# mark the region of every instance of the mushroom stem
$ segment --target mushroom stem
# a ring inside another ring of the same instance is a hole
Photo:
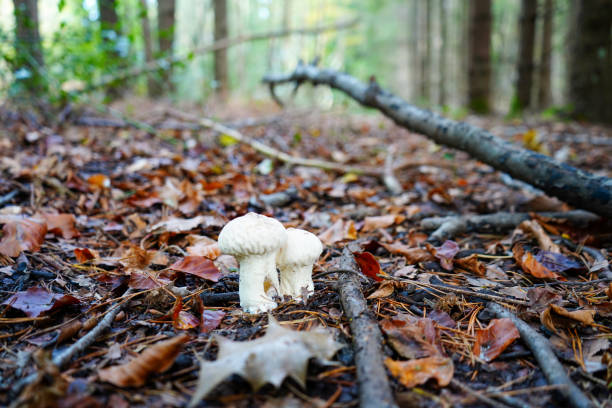
[[[271,276],[276,275],[275,260],[275,253],[271,254],[251,255],[239,258],[240,266],[239,288],[240,298],[240,304],[244,311],[248,313],[259,313],[268,311],[274,309],[277,305],[265,292],[264,285],[264,281]],[[275,282],[271,282],[273,286]]]
[[[314,292],[314,285],[312,279],[312,265],[286,265],[281,267],[281,274],[280,291],[281,295],[288,295],[294,298],[301,299],[303,294],[303,289],[309,292],[308,297],[310,293]]]

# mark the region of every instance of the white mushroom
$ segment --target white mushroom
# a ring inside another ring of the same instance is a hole
[[[249,213],[241,217],[235,218],[224,226],[218,238],[218,244],[222,253],[235,256],[240,265],[239,289],[240,305],[246,313],[260,313],[274,309],[276,304],[271,297],[266,294],[264,287],[264,281],[268,280],[271,285],[279,292],[279,284],[275,261],[278,251],[285,245],[287,234],[282,224],[275,219],[254,213]]]
[[[314,285],[312,279],[312,273],[313,265],[319,257],[323,248],[321,241],[316,235],[304,230],[289,228],[287,231],[287,240],[286,245],[282,248],[277,257],[277,265],[280,271],[280,291],[281,295],[288,295],[297,299],[301,299],[304,290],[308,292],[307,298],[314,290]]]

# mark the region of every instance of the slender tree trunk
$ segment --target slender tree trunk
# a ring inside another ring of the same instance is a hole
[[[412,99],[417,102],[421,97],[421,89],[419,85],[422,80],[420,58],[421,54],[420,52],[421,48],[420,46],[421,40],[419,27],[421,23],[419,17],[419,11],[421,7],[420,0],[413,0],[410,6],[412,13],[412,18],[410,25],[412,29],[411,34],[411,65],[412,69],[408,71],[412,92]]]
[[[535,25],[537,10],[537,0],[522,0],[521,7],[521,15],[519,21],[519,54],[517,63],[518,69],[518,77],[516,87],[516,96],[515,105],[511,108],[515,112],[530,108],[531,101],[531,93],[533,80],[534,62]]]
[[[124,66],[121,60],[122,56],[116,48],[117,40],[121,35],[120,23],[116,9],[116,0],[99,0],[98,4],[100,19],[99,18],[102,40],[107,61],[106,67],[111,69]],[[122,94],[121,90],[123,81],[118,81],[109,85],[107,92],[107,96],[113,99],[117,98]]]
[[[159,55],[160,58],[170,57],[171,58],[173,54],[173,44],[175,28],[175,0],[158,0],[158,33]],[[158,95],[166,91],[172,91],[173,87],[172,78],[172,67],[171,65],[161,71],[161,82],[154,94]]]
[[[579,118],[603,122],[612,123],[612,47],[610,34],[612,26],[612,2],[608,0],[599,0],[581,1],[573,0],[572,5],[572,16],[574,17],[569,69],[569,90],[570,100],[574,107],[574,113]]]
[[[101,29],[104,30],[112,30],[118,35],[120,34],[118,25],[119,21],[118,16],[116,10],[116,0],[99,0],[98,3],[100,19]]]
[[[14,65],[15,71],[26,70],[19,80],[28,90],[35,92],[39,91],[45,88],[42,72],[44,64],[39,28],[37,0],[14,0],[15,32],[15,43],[16,57]]]
[[[440,42],[439,55],[439,105],[443,107],[446,103],[446,78],[447,74],[446,67],[447,32],[447,6],[448,8],[447,0],[440,0],[439,7]]]
[[[142,23],[143,38],[145,55],[145,59],[147,63],[148,63],[154,60],[153,53],[151,33],[150,23],[148,15],[148,9],[147,0],[142,0],[140,5],[142,9],[141,17]],[[155,78],[153,74],[149,74],[147,77],[147,91],[149,96],[151,96],[159,94],[159,83]]]
[[[551,68],[552,46],[553,20],[553,14],[554,4],[553,0],[544,0],[542,19],[542,40],[540,52],[539,71],[538,70],[539,78],[538,98],[537,103],[539,109],[544,109],[551,103]]]
[[[214,52],[214,66],[215,80],[217,84],[216,92],[222,99],[226,99],[229,91],[228,76],[228,72],[227,49],[219,49]],[[227,0],[214,0],[214,37],[215,41],[218,41],[228,37],[227,10]]]
[[[431,52],[431,10],[431,6],[432,0],[425,0],[425,8],[424,25],[422,33],[421,33],[424,38],[422,45],[423,51],[421,62],[421,95],[426,106],[430,104],[431,99],[430,94],[430,82]]]
[[[469,2],[470,9],[469,28],[469,50],[468,73],[468,104],[469,108],[478,113],[487,113],[490,109],[489,103],[490,95],[491,59],[491,27],[492,23],[491,0],[473,0]]]

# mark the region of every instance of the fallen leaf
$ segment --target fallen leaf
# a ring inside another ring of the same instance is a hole
[[[46,222],[48,232],[52,233],[57,236],[60,236],[65,239],[70,239],[76,237],[80,235],[78,231],[75,227],[76,220],[73,214],[43,214],[39,216]]]
[[[571,328],[576,326],[580,323],[589,326],[594,324],[594,316],[596,312],[593,310],[583,310],[569,311],[563,307],[555,304],[549,304],[546,310],[543,311],[540,316],[541,323],[550,330],[558,334],[558,328]]]
[[[226,313],[220,310],[203,310],[201,314],[201,323],[200,325],[202,333],[208,333],[217,328],[220,324],[224,317]]]
[[[251,341],[241,342],[235,342],[220,336],[214,336],[219,345],[218,358],[214,361],[205,361],[201,363],[199,378],[197,386],[189,407],[195,406],[213,390],[222,381],[233,374],[237,374],[246,379],[256,391],[268,382],[278,387],[288,375],[304,387],[308,363],[311,358],[316,358],[325,363],[342,347],[326,329],[318,329],[307,331],[296,331],[282,327],[270,314],[268,328],[264,336]]]
[[[392,225],[401,223],[406,217],[400,215],[388,214],[389,215],[365,217],[364,224],[361,230],[363,232],[367,232],[374,231],[380,228],[384,228],[388,227]]]
[[[480,358],[487,362],[491,361],[501,354],[512,342],[520,337],[518,330],[510,318],[503,318],[501,319],[493,319],[485,329],[477,329],[473,353]]]
[[[540,251],[534,255],[535,260],[554,273],[561,273],[574,270],[575,271],[586,269],[584,265],[560,253],[551,252],[547,251]]]
[[[108,176],[107,176],[103,174],[94,174],[87,179],[89,186],[92,191],[110,188],[111,186],[111,182]]]
[[[453,260],[455,256],[459,251],[459,247],[457,243],[451,240],[447,240],[439,247],[433,247],[429,244],[428,248],[437,259],[439,259],[441,266],[445,269],[449,271],[453,269]]]
[[[525,220],[516,228],[521,229],[524,231],[527,231],[534,235],[538,242],[539,247],[543,250],[548,252],[559,253],[561,252],[559,246],[555,244],[552,240],[546,233],[540,224],[535,220]]]
[[[525,292],[525,290],[518,286],[514,286],[510,287],[506,287],[498,290],[500,293],[511,296],[517,299],[524,300],[528,300],[529,298],[527,292]]]
[[[204,228],[217,227],[222,227],[229,221],[224,217],[217,215],[202,215],[190,219],[172,218],[155,224],[148,229],[147,232],[153,232],[157,234],[166,232],[175,233],[181,233],[188,232],[200,226]]]
[[[529,300],[529,308],[533,311],[539,315],[543,311],[547,308],[549,304],[561,304],[563,300],[562,296],[548,288],[542,287],[538,287],[536,288],[532,288],[527,291],[527,295]]]
[[[170,283],[172,280],[157,276],[153,280],[153,276],[157,273],[148,269],[148,273],[144,273],[136,271],[132,271],[130,274],[130,278],[128,284],[129,288],[141,290],[155,289]]]
[[[357,235],[354,223],[352,220],[345,221],[339,218],[331,227],[321,233],[318,237],[325,245],[332,246],[336,242],[346,240],[353,240],[357,238]]]
[[[432,356],[443,355],[443,350],[440,342],[439,333],[435,323],[432,319],[416,317],[405,313],[400,313],[392,318],[386,319],[381,322],[381,329],[386,335],[390,344],[397,353],[402,357],[411,359]]]
[[[529,252],[526,251],[522,245],[518,244],[512,248],[514,258],[518,265],[526,272],[537,278],[548,279],[559,279],[563,277],[545,267],[542,263],[538,262],[536,258]]]
[[[457,327],[457,322],[451,318],[449,314],[443,311],[436,309],[434,309],[426,316],[436,322],[438,325],[449,328],[453,328]]]
[[[83,263],[93,259],[99,258],[99,256],[98,252],[92,249],[86,248],[74,248],[74,253],[78,263]]]
[[[459,267],[475,274],[482,277],[485,276],[487,270],[485,265],[479,261],[477,254],[473,254],[463,258],[459,258],[454,260],[455,265]]]
[[[189,340],[189,336],[185,334],[157,343],[150,347],[126,364],[114,366],[100,370],[98,375],[101,380],[115,385],[119,387],[138,387],[144,385],[147,379],[151,374],[164,372],[171,367],[182,348],[183,344]]]
[[[0,224],[4,224],[2,231],[2,238],[0,241],[0,254],[11,257],[17,257],[23,251],[37,252],[44,241],[44,237],[47,231],[47,227],[43,220],[31,218],[23,218],[18,216],[8,215],[0,215]]]
[[[191,274],[211,281],[216,282],[223,276],[219,270],[211,260],[200,256],[187,256],[176,262],[169,267],[169,269]]]
[[[381,268],[377,260],[371,253],[367,252],[353,252],[353,256],[361,271],[365,275],[379,282],[384,279],[377,275],[383,273]]]
[[[406,259],[408,263],[413,264],[424,262],[432,261],[434,258],[432,254],[425,249],[420,248],[416,247],[410,247],[407,245],[398,242],[390,244],[380,243],[386,250],[393,254],[403,255]]]
[[[50,292],[43,288],[37,287],[32,287],[27,290],[16,293],[2,303],[13,308],[22,311],[29,317],[37,317],[44,313],[52,311],[61,307],[81,303],[78,299],[73,296],[69,295],[54,293]]]
[[[202,256],[212,260],[214,260],[221,255],[221,252],[216,241],[210,238],[205,236],[195,235],[190,235],[186,237],[191,246],[186,247],[187,254],[197,256]]]
[[[368,296],[367,299],[373,299],[384,298],[390,296],[394,293],[395,289],[395,282],[388,280],[381,283],[377,290]]]
[[[176,300],[173,309],[172,317],[173,321],[173,327],[178,330],[187,330],[199,326],[200,322],[197,318],[187,311],[183,310],[183,304],[182,299],[179,295]]]
[[[610,282],[609,285],[606,290],[606,294],[608,297],[608,299],[612,300],[612,282]]]
[[[435,379],[439,386],[443,387],[449,384],[453,377],[454,372],[454,368],[451,358],[438,356],[424,358],[405,361],[395,361],[389,358],[385,359],[385,364],[393,376],[404,386],[411,388],[424,383],[431,379]]]

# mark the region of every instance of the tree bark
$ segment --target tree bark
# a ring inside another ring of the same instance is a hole
[[[229,91],[228,76],[228,72],[227,49],[223,48],[215,51],[214,54],[214,72],[216,84],[216,93],[222,100],[226,99]],[[228,38],[227,9],[227,0],[214,0],[214,38],[215,42]]]
[[[310,65],[299,65],[292,74],[264,77],[263,82],[270,84],[273,91],[274,85],[282,83],[299,83],[308,81],[314,84],[324,84],[344,92],[363,105],[378,109],[401,126],[429,137],[437,143],[465,151],[477,159],[509,174],[513,177],[531,184],[547,193],[575,206],[588,210],[606,217],[612,217],[612,179],[594,175],[559,162],[550,157],[523,149],[503,140],[484,130],[466,123],[453,121],[442,116],[413,106],[396,96],[383,90],[374,82],[367,85],[353,77],[333,70],[322,70]]]
[[[164,58],[171,58],[173,54],[173,44],[175,28],[175,0],[158,0],[158,33],[159,57]],[[165,91],[173,91],[172,74],[172,64],[162,69],[160,74],[161,80],[158,86],[154,93],[154,96],[160,95]]]
[[[121,61],[122,57],[116,48],[117,40],[121,35],[120,23],[116,9],[116,0],[100,0],[98,2],[100,27],[102,39],[104,46],[104,52],[108,61],[106,66],[111,68],[120,67],[124,65]],[[118,98],[122,93],[120,89],[122,81],[118,80],[108,85],[111,85],[107,91],[107,95],[112,98]]]
[[[143,37],[145,56],[145,61],[148,63],[153,61],[153,53],[150,22],[148,15],[148,11],[147,0],[142,0],[140,5],[142,9],[141,19],[142,25]],[[147,92],[149,96],[158,95],[158,83],[152,74],[147,77]]]
[[[44,89],[44,78],[41,71],[44,67],[44,62],[39,31],[38,11],[37,0],[13,0],[14,7],[15,27],[15,43],[16,57],[14,65],[15,71],[23,70],[24,69],[28,71],[26,76],[17,80],[24,85],[26,89],[32,92],[37,92]]]
[[[521,15],[519,19],[519,52],[517,64],[518,76],[516,87],[516,96],[515,103],[512,109],[515,112],[530,108],[532,84],[533,80],[534,62],[535,25],[537,10],[537,0],[522,0],[521,7]]]
[[[552,47],[553,19],[553,14],[554,4],[553,0],[544,0],[542,19],[542,39],[540,51],[539,66],[538,74],[539,82],[537,104],[539,109],[545,109],[551,102],[551,69]]]
[[[469,49],[468,72],[468,105],[470,109],[478,113],[487,113],[490,109],[489,103],[490,95],[491,59],[491,27],[492,23],[491,0],[473,0],[469,2],[470,11],[469,24]]]
[[[431,39],[432,35],[431,29],[432,9],[432,0],[425,0],[425,12],[422,36],[424,37],[423,45],[423,52],[421,62],[421,71],[422,75],[421,80],[421,93],[425,106],[429,106],[431,102],[431,88],[430,84],[431,80],[431,53],[432,43]]]
[[[438,60],[439,68],[439,104],[442,108],[446,103],[446,78],[447,74],[446,67],[447,32],[447,9],[448,5],[447,0],[440,0],[439,7],[440,42],[439,53],[439,62]]]
[[[612,25],[612,3],[608,0],[597,0],[583,1],[573,0],[572,5],[572,16],[574,17],[569,69],[569,90],[570,100],[574,107],[574,113],[578,118],[604,122],[612,123],[612,42],[610,33]]]

